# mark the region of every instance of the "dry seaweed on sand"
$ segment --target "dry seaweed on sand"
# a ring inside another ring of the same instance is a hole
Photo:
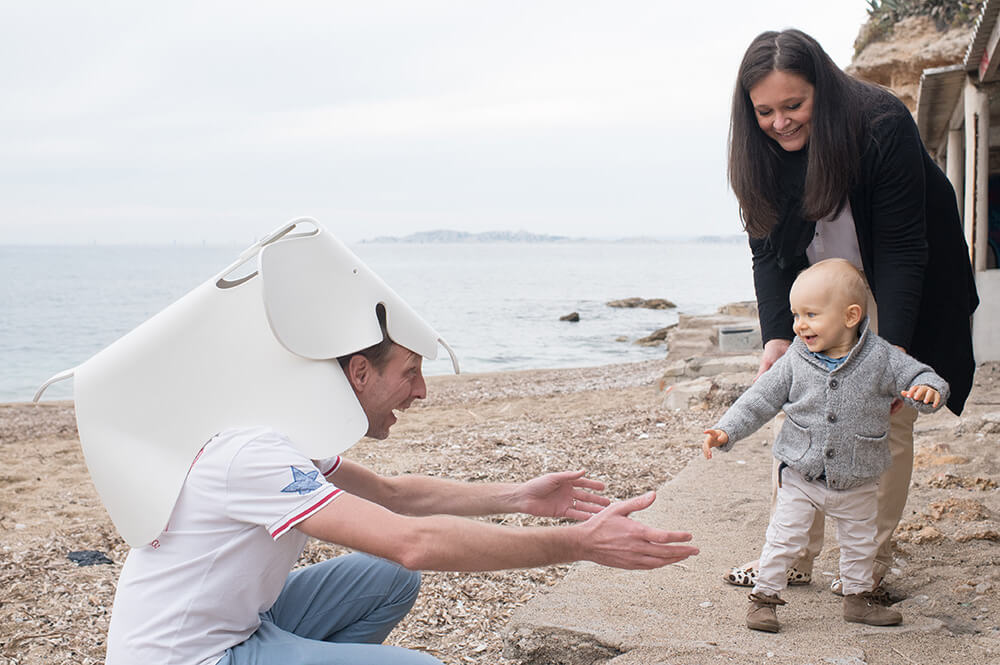
[[[659,411],[655,384],[663,369],[660,361],[610,366],[431,378],[428,400],[406,411],[386,442],[364,440],[345,454],[385,473],[425,473],[472,481],[519,481],[550,471],[583,468],[606,484],[609,497],[623,498],[653,489],[680,470],[696,452],[694,435],[708,414],[686,415]],[[80,452],[71,404],[56,403],[41,405],[0,405],[0,600],[0,664],[35,665],[55,663],[94,664],[103,662],[106,636],[116,580],[127,552],[94,492]],[[486,573],[424,573],[421,594],[411,614],[390,634],[389,643],[429,652],[450,665],[468,663],[503,665],[502,630],[513,611],[563,578],[569,565]],[[69,551],[100,550],[115,562],[111,565],[80,567],[67,558]],[[308,545],[300,565],[337,555],[342,549],[314,541]],[[513,525],[552,524],[558,520],[511,516],[490,519]]]

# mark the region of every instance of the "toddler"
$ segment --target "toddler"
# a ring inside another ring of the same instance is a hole
[[[933,412],[947,399],[948,384],[931,369],[866,329],[867,286],[861,273],[845,259],[830,259],[816,263],[799,274],[789,292],[795,338],[787,352],[735,402],[713,429],[707,430],[702,452],[709,460],[715,447],[727,452],[737,440],[750,435],[784,409],[786,418],[772,450],[779,463],[777,500],[760,557],[758,580],[751,593],[746,622],[749,629],[778,632],[776,606],[787,604],[779,595],[786,585],[786,572],[807,543],[809,529],[817,506],[837,520],[844,620],[871,625],[897,625],[903,620],[899,612],[877,604],[872,597],[876,526],[876,480],[891,464],[887,440],[891,403],[901,395],[921,412]]]

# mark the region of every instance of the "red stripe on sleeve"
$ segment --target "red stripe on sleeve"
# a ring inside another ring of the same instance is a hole
[[[343,491],[338,488],[332,488],[332,491],[313,504],[278,527],[271,532],[272,539],[276,540],[289,529],[326,505]]]
[[[323,473],[324,477],[327,477],[332,474],[338,469],[341,464],[341,457],[338,455],[331,468]]]

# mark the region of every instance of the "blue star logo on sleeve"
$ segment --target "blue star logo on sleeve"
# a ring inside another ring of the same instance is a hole
[[[282,489],[281,492],[286,493],[297,493],[301,495],[307,494],[320,487],[321,483],[315,481],[319,471],[315,470],[305,472],[293,466],[290,466],[293,476],[293,482]]]

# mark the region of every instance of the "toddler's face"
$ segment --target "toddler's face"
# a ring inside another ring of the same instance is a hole
[[[834,358],[842,357],[850,351],[857,339],[857,325],[848,326],[848,308],[850,304],[842,294],[837,293],[837,289],[818,279],[808,279],[796,282],[790,294],[790,304],[794,320],[793,329],[794,333],[803,340],[810,351],[823,353]]]

